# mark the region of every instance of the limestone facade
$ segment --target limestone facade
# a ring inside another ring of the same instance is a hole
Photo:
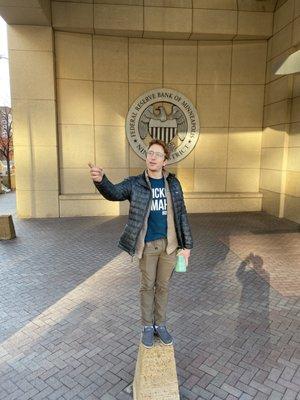
[[[9,8],[4,0],[0,0],[0,13],[9,23],[9,42],[15,154],[18,216],[26,218],[127,214],[128,203],[109,202],[102,198],[90,180],[88,162],[102,166],[112,182],[117,183],[127,176],[142,173],[146,162],[137,156],[128,143],[125,133],[125,119],[129,108],[136,98],[148,90],[165,87],[176,90],[187,96],[197,109],[200,125],[199,139],[193,151],[181,161],[168,167],[182,181],[188,212],[255,211],[265,210],[271,214],[300,222],[300,138],[299,101],[300,81],[297,75],[275,76],[274,71],[279,62],[299,48],[300,32],[300,2],[293,0],[277,1],[185,0],[123,0],[33,1],[26,2],[27,10],[20,23],[20,1],[11,1]],[[30,5],[33,11],[44,16],[37,22],[30,21]]]

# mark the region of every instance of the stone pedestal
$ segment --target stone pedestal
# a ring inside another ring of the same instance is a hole
[[[134,400],[180,400],[179,393],[175,359],[173,346],[169,346],[163,345],[156,337],[153,348],[145,348],[140,342],[133,384],[133,396]]]
[[[10,215],[0,215],[0,240],[7,240],[12,239],[16,237],[15,232],[12,216]]]

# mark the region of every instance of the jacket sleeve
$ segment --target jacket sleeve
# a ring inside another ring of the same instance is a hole
[[[97,182],[93,181],[96,187],[103,197],[111,201],[120,201],[129,200],[130,202],[131,194],[131,181],[129,177],[125,178],[122,182],[115,184],[114,184],[107,178],[106,174],[104,174],[101,182]]]
[[[179,186],[182,198],[182,212],[180,216],[181,229],[183,238],[184,246],[184,248],[188,249],[192,249],[193,247],[193,239],[189,222],[188,216],[184,199],[183,191],[180,183],[178,179],[179,185]]]

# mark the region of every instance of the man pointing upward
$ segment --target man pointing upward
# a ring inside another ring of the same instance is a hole
[[[153,346],[153,338],[155,333],[164,345],[171,345],[173,340],[166,326],[166,312],[168,300],[169,282],[175,267],[177,251],[180,249],[185,258],[187,265],[190,255],[190,250],[193,246],[193,241],[182,190],[181,185],[175,174],[166,171],[165,167],[170,156],[170,152],[165,142],[154,138],[148,145],[146,161],[146,168],[141,175],[126,177],[122,182],[114,184],[108,179],[102,168],[89,164],[91,177],[96,187],[104,198],[113,201],[122,201],[126,200],[130,201],[129,217],[117,246],[139,260],[140,280],[140,301],[142,330],[141,339],[144,346],[149,348]]]

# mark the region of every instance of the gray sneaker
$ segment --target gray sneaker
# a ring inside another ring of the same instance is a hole
[[[161,342],[165,345],[171,345],[173,344],[173,340],[165,325],[154,325],[154,334],[158,336]]]
[[[153,326],[144,326],[143,330],[141,334],[142,338],[142,343],[146,348],[150,348],[153,347],[154,334],[154,330]]]

